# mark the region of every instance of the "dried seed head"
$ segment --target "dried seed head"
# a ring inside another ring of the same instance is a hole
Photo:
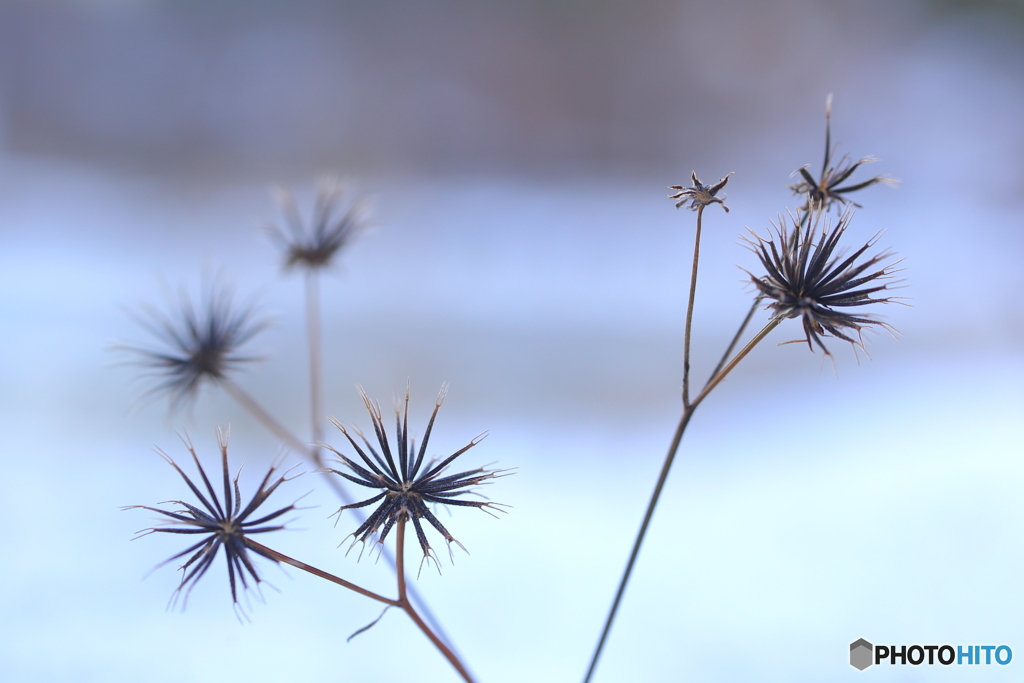
[[[772,302],[769,306],[777,318],[801,318],[807,344],[813,352],[815,344],[827,355],[831,355],[821,337],[833,336],[863,349],[862,331],[869,326],[877,326],[895,334],[896,330],[891,325],[868,314],[852,314],[834,309],[897,301],[901,297],[875,296],[898,284],[893,279],[894,267],[899,261],[878,267],[893,255],[886,251],[857,263],[861,256],[876,243],[878,235],[848,257],[833,254],[852,217],[849,211],[844,213],[834,228],[822,219],[823,210],[816,205],[804,222],[790,216],[789,223],[782,216],[767,239],[751,233],[753,239],[745,238],[750,248],[758,257],[767,272],[763,277],[750,276],[761,295]]]
[[[311,271],[329,267],[335,255],[365,228],[365,201],[357,200],[339,209],[343,202],[346,191],[340,182],[332,178],[323,178],[320,184],[314,206],[312,222],[307,230],[293,196],[287,189],[278,188],[277,195],[284,214],[284,228],[269,224],[266,229],[271,238],[281,246],[285,253],[284,266],[286,270],[298,267]]]
[[[411,521],[424,556],[424,562],[437,559],[420,522],[425,519],[447,542],[450,556],[453,543],[465,549],[449,532],[430,509],[429,504],[478,508],[485,511],[502,511],[500,504],[487,501],[465,500],[461,497],[475,493],[472,488],[509,472],[481,468],[445,475],[446,469],[460,456],[480,442],[485,434],[476,437],[465,446],[437,463],[424,460],[428,443],[437,413],[447,392],[446,384],[441,389],[418,450],[408,430],[408,390],[402,411],[396,409],[396,452],[388,441],[379,404],[370,400],[360,387],[360,393],[370,415],[379,450],[357,429],[346,427],[332,419],[333,424],[343,433],[359,459],[351,458],[327,444],[322,445],[338,455],[348,472],[331,469],[323,469],[364,487],[382,490],[379,494],[366,500],[339,508],[339,515],[344,509],[365,507],[379,502],[377,507],[353,534],[353,545],[358,541],[364,545],[373,535],[382,545],[395,523],[401,520]],[[362,446],[353,437],[353,433],[360,439]]]
[[[820,178],[816,179],[808,172],[809,164],[796,170],[792,175],[800,174],[801,181],[789,187],[797,195],[806,196],[807,202],[801,210],[806,211],[812,206],[820,206],[827,210],[829,207],[850,204],[861,209],[859,204],[848,199],[845,195],[879,183],[895,187],[899,181],[894,178],[883,175],[876,176],[865,181],[841,187],[861,165],[879,160],[869,155],[853,163],[848,155],[843,155],[836,164],[834,157],[837,147],[832,147],[830,129],[831,104],[832,99],[830,94],[826,102],[826,135],[824,159]]]
[[[162,344],[162,348],[148,348],[123,345],[115,347],[130,354],[136,359],[130,363],[144,368],[146,376],[156,377],[159,381],[146,395],[168,391],[174,408],[193,398],[204,381],[218,382],[227,378],[229,373],[240,365],[256,361],[259,357],[240,354],[239,348],[267,326],[268,321],[255,319],[253,304],[235,308],[231,289],[216,284],[211,287],[201,308],[196,308],[185,290],[180,293],[178,309],[169,315],[163,315],[148,307],[142,309],[142,315],[132,316]]]
[[[677,199],[676,208],[681,208],[688,200],[690,203],[689,208],[694,211],[711,203],[719,203],[728,214],[729,208],[724,204],[725,196],[720,198],[716,197],[717,193],[727,184],[729,177],[733,174],[732,171],[713,185],[705,185],[698,179],[694,170],[691,174],[692,187],[672,186],[668,189],[677,190],[675,194],[668,196],[672,199]]]
[[[187,438],[183,440],[200,476],[205,492],[190,479],[173,459],[161,450],[157,451],[179,474],[199,501],[197,506],[178,500],[167,502],[179,504],[183,509],[167,510],[146,506],[129,506],[123,509],[146,509],[166,516],[165,525],[142,530],[135,538],[154,533],[168,533],[204,536],[201,540],[159,564],[157,568],[191,554],[181,567],[182,579],[172,597],[172,605],[181,597],[183,609],[192,589],[214,562],[219,549],[224,548],[232,600],[239,614],[244,614],[239,606],[237,583],[245,590],[250,589],[249,578],[258,586],[262,581],[248,551],[277,562],[274,558],[247,544],[247,535],[272,532],[284,528],[284,524],[267,524],[297,507],[293,504],[253,519],[256,511],[283,482],[290,480],[286,475],[275,476],[276,467],[270,467],[249,503],[243,509],[237,474],[232,481],[229,477],[227,439],[218,429],[218,440],[221,453],[223,496],[222,500],[205,472],[192,445]]]

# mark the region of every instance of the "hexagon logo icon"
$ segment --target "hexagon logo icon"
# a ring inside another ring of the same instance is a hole
[[[873,664],[873,645],[862,638],[850,644],[850,665],[861,671],[864,670]]]

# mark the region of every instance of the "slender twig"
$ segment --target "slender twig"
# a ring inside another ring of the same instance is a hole
[[[459,658],[446,644],[427,624],[416,611],[408,597],[408,588],[405,577],[404,564],[404,546],[406,517],[401,515],[397,524],[396,557],[396,565],[399,597],[397,603],[409,616],[467,683],[475,683],[466,667]]]
[[[753,349],[762,340],[777,326],[782,322],[783,318],[777,317],[770,320],[765,327],[754,336],[740,352],[719,372],[711,379],[698,396],[694,399],[693,408],[696,408],[710,393]]]
[[[297,560],[272,549],[257,542],[248,537],[244,537],[244,543],[255,551],[269,558],[285,563],[323,579],[330,581],[369,598],[393,606],[401,606],[401,601],[387,598],[334,575]]]
[[[245,390],[228,378],[223,378],[220,383],[232,397],[236,401],[269,431],[290,447],[311,460],[319,467],[324,467],[323,458],[318,451],[305,444],[277,420]],[[414,587],[409,587],[409,593],[418,605],[435,632],[450,644],[451,640],[424,599]],[[335,477],[330,477],[326,479],[345,505],[350,505],[355,501]],[[381,554],[392,568],[396,569],[396,560],[386,548],[381,548]],[[366,517],[362,510],[352,509],[360,524],[365,521]]]
[[[319,274],[319,269],[309,269],[306,273],[305,283],[306,303],[307,332],[309,347],[311,413],[313,444],[320,444],[324,439],[322,423],[325,416],[323,389],[322,343]],[[314,458],[319,461],[319,446],[313,445]]]
[[[682,394],[684,409],[689,407],[690,349],[692,320],[694,305],[696,284],[697,280],[702,222],[702,217],[705,205],[701,204],[697,211],[695,244],[694,248],[688,302],[685,322],[684,343],[683,374],[683,390]]]
[[[475,682],[464,665],[452,650],[435,633],[418,614],[409,598],[404,569],[404,541],[406,520],[403,516],[398,523],[396,563],[397,573],[398,599],[387,598],[339,577],[290,557],[257,542],[248,537],[244,537],[244,542],[254,551],[272,559],[285,563],[384,604],[402,608],[439,651],[452,665],[467,683]]]
[[[717,376],[731,356],[734,349],[743,335],[745,330],[763,299],[763,296],[759,294],[752,303],[751,307],[737,331],[715,368],[710,374],[708,381],[709,382]]]
[[[323,466],[322,459],[311,449],[309,445],[304,443],[276,419],[254,398],[237,384],[229,378],[224,378],[218,381],[237,403],[254,417],[269,431],[291,448],[310,459],[319,467]],[[343,490],[339,494],[347,504],[353,502]]]
[[[589,683],[595,670],[630,577],[662,490],[673,462],[686,427],[697,406],[693,405],[684,409],[667,454],[636,538],[610,610],[584,679],[584,683]]]

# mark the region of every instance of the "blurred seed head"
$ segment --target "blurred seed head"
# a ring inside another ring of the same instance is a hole
[[[840,187],[843,183],[847,182],[859,167],[878,160],[870,155],[853,163],[848,155],[843,155],[837,162],[834,157],[837,147],[833,147],[831,142],[830,123],[832,98],[829,94],[826,103],[826,134],[824,160],[820,177],[816,179],[808,172],[809,164],[796,170],[792,175],[801,175],[801,181],[789,187],[796,195],[806,196],[807,203],[800,210],[807,211],[812,206],[820,206],[827,210],[830,207],[850,204],[860,209],[862,206],[844,196],[876,184],[897,185],[899,180],[883,175],[876,176],[865,181]]]
[[[807,344],[813,352],[815,345],[827,355],[831,355],[822,341],[822,337],[835,337],[864,349],[862,331],[871,326],[880,327],[895,335],[896,331],[891,325],[868,314],[853,314],[835,309],[898,301],[901,297],[877,296],[899,282],[893,279],[897,262],[878,266],[892,257],[892,252],[883,252],[872,257],[860,258],[877,242],[878,234],[848,257],[836,253],[836,248],[852,218],[851,212],[845,211],[834,228],[823,217],[823,208],[814,205],[806,221],[799,221],[790,216],[788,221],[781,217],[767,239],[750,232],[753,239],[744,238],[767,272],[763,277],[750,276],[761,295],[772,302],[768,307],[777,318],[801,318]]]
[[[322,444],[337,455],[348,471],[326,469],[322,471],[336,474],[360,486],[382,490],[379,494],[361,502],[343,506],[337,511],[379,504],[353,534],[353,545],[358,541],[364,545],[373,535],[382,546],[395,523],[401,520],[411,521],[424,556],[422,564],[432,559],[437,565],[437,558],[427,539],[421,520],[425,520],[447,541],[450,557],[452,542],[465,549],[450,533],[429,508],[429,504],[478,508],[486,512],[493,510],[502,511],[500,504],[487,501],[465,500],[463,496],[474,494],[473,488],[509,472],[479,468],[452,474],[444,474],[448,467],[460,456],[479,443],[486,434],[479,435],[462,448],[438,462],[424,460],[435,418],[447,392],[446,385],[441,388],[418,451],[408,429],[409,394],[407,390],[403,410],[396,409],[396,451],[392,449],[386,433],[379,404],[370,400],[360,387],[360,393],[371,418],[377,443],[377,448],[357,429],[345,426],[332,419],[333,424],[343,433],[359,459],[351,458],[327,444]]]
[[[253,304],[235,306],[233,299],[233,291],[224,285],[213,284],[197,308],[185,289],[180,290],[176,309],[164,314],[145,306],[140,315],[133,315],[136,321],[156,339],[158,347],[119,345],[117,349],[128,353],[135,359],[130,363],[143,368],[145,377],[155,377],[158,383],[145,394],[169,393],[173,407],[178,407],[194,397],[204,381],[216,383],[225,379],[237,367],[261,359],[256,356],[241,354],[240,348],[268,325],[268,321],[256,318]]]
[[[324,178],[320,182],[314,206],[311,224],[307,227],[297,206],[294,196],[286,188],[278,188],[276,194],[284,215],[284,226],[268,225],[266,229],[271,238],[284,250],[284,270],[300,268],[312,271],[329,267],[336,254],[366,228],[366,200],[345,201],[346,189],[338,179]]]
[[[724,204],[725,196],[718,198],[717,194],[727,183],[729,178],[733,173],[728,174],[713,185],[704,185],[692,171],[691,175],[692,187],[672,186],[668,189],[677,190],[675,194],[668,196],[672,199],[677,199],[676,208],[681,208],[686,202],[690,202],[689,208],[695,211],[712,203],[719,203],[728,214],[729,208]]]
[[[250,551],[277,563],[276,559],[247,544],[247,535],[265,533],[284,529],[284,524],[267,524],[296,508],[293,504],[253,519],[257,510],[281,484],[291,479],[284,474],[278,476],[276,466],[270,467],[252,498],[243,508],[238,480],[240,471],[230,480],[226,436],[218,430],[218,440],[221,453],[223,500],[219,495],[204,470],[192,445],[186,436],[183,440],[200,476],[202,487],[196,485],[175,461],[163,451],[157,451],[183,479],[198,501],[197,506],[177,499],[168,502],[183,506],[179,509],[167,510],[142,505],[130,506],[123,509],[146,509],[165,516],[164,525],[141,530],[136,538],[153,533],[183,534],[202,537],[199,541],[157,565],[156,569],[185,556],[190,555],[181,567],[182,578],[171,599],[172,607],[180,597],[183,609],[191,591],[212,565],[221,547],[226,559],[231,597],[237,613],[243,615],[238,599],[238,583],[244,591],[250,590],[250,579],[257,589],[262,580],[252,560]]]

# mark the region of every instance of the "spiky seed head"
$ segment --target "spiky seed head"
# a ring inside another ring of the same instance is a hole
[[[215,283],[209,289],[203,302],[197,307],[184,289],[180,293],[176,309],[165,315],[145,306],[140,315],[133,315],[134,319],[155,338],[159,345],[155,347],[120,345],[115,348],[128,353],[134,360],[128,362],[143,368],[145,377],[155,377],[156,383],[145,395],[167,392],[171,396],[172,407],[178,407],[194,397],[204,382],[216,383],[224,380],[238,367],[259,360],[258,356],[242,354],[239,349],[269,324],[266,319],[257,319],[254,304],[239,306],[234,305],[232,289]]]
[[[823,217],[823,208],[814,205],[806,220],[780,218],[766,239],[751,232],[751,237],[745,239],[749,247],[758,257],[767,273],[760,277],[748,273],[760,294],[771,302],[768,307],[777,318],[801,318],[806,342],[813,352],[815,345],[827,355],[831,355],[822,341],[822,337],[835,337],[863,349],[863,331],[873,325],[895,334],[896,330],[890,324],[868,314],[854,314],[836,309],[899,301],[902,297],[878,296],[900,282],[893,279],[897,262],[879,265],[893,257],[890,251],[861,259],[877,240],[878,234],[848,257],[835,251],[852,218],[851,211],[845,212],[833,228]]]
[[[129,506],[123,509],[146,509],[164,516],[164,525],[141,530],[135,538],[154,533],[168,533],[201,536],[200,540],[159,564],[155,569],[189,555],[181,567],[182,578],[171,599],[172,606],[180,598],[183,609],[191,591],[212,565],[219,551],[223,547],[227,567],[231,597],[237,613],[244,615],[239,604],[237,583],[247,592],[250,588],[250,579],[257,589],[262,580],[249,551],[278,563],[276,559],[247,543],[247,536],[276,531],[285,528],[285,523],[267,524],[296,509],[294,503],[270,513],[257,516],[256,512],[281,484],[292,479],[286,473],[278,475],[276,466],[270,467],[250,501],[243,507],[238,480],[240,471],[231,479],[229,474],[227,437],[218,430],[222,475],[222,498],[204,470],[193,446],[186,436],[183,440],[199,474],[202,486],[197,485],[170,456],[162,451],[157,451],[183,479],[198,501],[195,505],[178,499],[167,502],[181,505],[181,509],[167,510],[143,505]]]
[[[843,186],[860,166],[879,160],[871,156],[863,157],[854,163],[848,155],[843,155],[837,162],[834,155],[838,147],[831,144],[830,122],[832,97],[829,95],[826,102],[826,133],[824,158],[820,176],[816,180],[808,171],[810,164],[797,169],[790,177],[800,174],[801,180],[789,187],[795,194],[806,197],[806,203],[800,210],[807,211],[812,205],[826,208],[850,205],[861,209],[861,205],[849,199],[846,195],[866,188],[876,184],[883,184],[895,187],[900,183],[898,179],[883,175],[879,175],[864,181]]]
[[[351,457],[327,444],[321,444],[336,454],[347,471],[328,468],[322,471],[335,474],[363,487],[381,490],[378,494],[366,500],[340,507],[337,514],[346,509],[364,507],[378,503],[377,507],[353,533],[353,545],[357,542],[364,544],[373,537],[382,546],[390,531],[399,520],[412,522],[423,556],[423,563],[437,558],[428,540],[421,521],[425,520],[446,540],[450,556],[453,543],[465,549],[452,535],[431,510],[432,505],[478,508],[486,512],[503,511],[500,504],[484,500],[464,500],[464,496],[475,493],[473,487],[483,485],[498,477],[508,474],[507,470],[489,470],[482,467],[453,474],[445,474],[455,460],[479,443],[486,434],[482,434],[454,453],[440,460],[425,460],[428,444],[437,414],[447,392],[447,384],[441,388],[418,450],[408,428],[409,392],[405,394],[404,405],[396,408],[396,441],[393,448],[387,436],[380,406],[359,389],[365,406],[370,415],[376,442],[376,447],[357,428],[347,427],[332,418],[332,423],[342,432],[355,455]]]
[[[717,197],[717,193],[727,184],[729,178],[733,173],[728,174],[713,185],[706,185],[701,182],[693,170],[691,174],[692,186],[686,187],[679,185],[668,188],[678,191],[668,197],[677,200],[676,209],[680,208],[689,201],[689,208],[695,211],[712,203],[719,203],[728,214],[729,208],[724,204],[725,196]]]
[[[329,267],[337,253],[366,228],[366,202],[362,198],[351,202],[345,202],[346,189],[342,183],[334,178],[326,177],[320,182],[313,210],[312,220],[308,227],[304,221],[291,192],[284,188],[278,188],[277,196],[284,215],[284,227],[271,224],[266,226],[267,233],[284,251],[284,269],[302,268],[311,271]]]

